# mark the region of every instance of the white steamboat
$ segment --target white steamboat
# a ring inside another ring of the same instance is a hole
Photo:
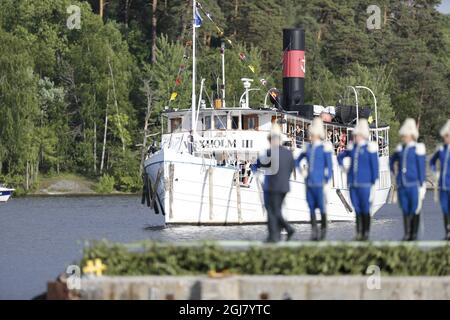
[[[348,90],[355,97],[355,105],[351,107],[332,107],[310,106],[310,115],[306,116],[300,112],[285,111],[266,102],[259,106],[250,106],[251,79],[242,79],[245,89],[238,107],[224,108],[213,103],[209,107],[202,99],[202,87],[198,101],[196,97],[195,43],[195,28],[194,26],[193,47],[193,83],[192,104],[190,109],[167,109],[162,116],[163,122],[162,136],[159,150],[149,153],[145,161],[144,190],[143,200],[147,199],[147,204],[153,213],[159,214],[164,224],[213,224],[217,225],[266,223],[267,214],[264,208],[262,186],[263,177],[250,171],[250,164],[255,162],[259,153],[268,147],[267,137],[275,120],[281,125],[284,136],[295,157],[299,155],[304,144],[308,142],[308,127],[314,116],[322,116],[327,113],[349,118],[355,116],[342,123],[334,122],[325,123],[327,139],[334,145],[332,191],[327,200],[328,219],[332,221],[350,221],[355,219],[355,213],[351,205],[346,174],[337,164],[336,154],[346,148],[355,125],[362,116],[363,110],[359,107],[358,94],[361,90],[368,90],[373,98],[373,106],[366,115],[375,114],[371,127],[371,141],[378,141],[379,167],[379,177],[374,200],[372,214],[376,213],[386,202],[391,188],[389,165],[389,127],[378,124],[377,104],[376,97],[370,89],[362,86],[349,86]],[[308,222],[310,218],[306,197],[305,181],[297,169],[292,174],[290,180],[291,190],[285,199],[282,212],[289,222]]]
[[[274,121],[280,121],[285,137],[285,141],[289,141],[295,157],[299,156],[303,144],[308,142],[307,129],[312,120],[272,108],[249,108],[244,100],[242,107],[225,109],[201,108],[197,113],[198,120],[192,126],[192,111],[186,110],[165,112],[165,131],[162,136],[161,149],[150,155],[145,162],[145,170],[148,176],[148,184],[151,195],[150,209],[164,216],[165,223],[184,224],[227,224],[264,223],[267,219],[263,203],[262,184],[262,177],[252,174],[248,163],[254,163],[259,153],[268,147],[267,137]],[[334,146],[332,191],[327,204],[329,219],[333,221],[346,221],[355,219],[355,214],[351,205],[346,175],[337,164],[336,154],[346,147],[346,137],[352,137],[353,126],[347,126],[326,122],[327,138]],[[378,141],[380,169],[372,215],[386,203],[391,186],[389,167],[389,127],[376,125],[370,129],[372,140]],[[304,177],[297,171],[292,173],[290,181],[291,189],[285,200],[283,212],[287,220],[293,222],[304,222],[310,220],[306,198]],[[315,109],[322,113],[323,109],[316,105]]]

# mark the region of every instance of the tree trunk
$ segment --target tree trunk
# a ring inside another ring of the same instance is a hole
[[[26,168],[26,189],[28,192],[29,188],[29,162],[27,159]]]
[[[99,11],[100,17],[104,18],[103,17],[104,5],[104,0],[99,0]]]
[[[179,39],[183,44],[186,32],[188,28],[188,24],[191,23],[191,19],[189,18],[186,19],[186,15],[190,16],[189,15],[190,8],[192,7],[192,0],[186,0],[186,8],[180,16],[180,29],[178,41]]]
[[[34,181],[37,181],[37,178],[39,174],[39,160],[37,160],[36,163],[35,176]]]
[[[157,45],[156,47],[157,33],[157,18],[156,14],[157,6],[157,0],[152,0],[152,50],[151,48],[152,56],[152,64],[156,63],[156,53]]]
[[[108,121],[108,108],[109,94],[109,90],[108,88],[107,95],[107,99],[105,111],[104,133],[103,138],[102,153],[100,167],[100,174],[104,173],[103,172],[105,158],[106,146],[107,135]]]
[[[131,6],[132,0],[125,0],[125,18],[124,16],[125,24],[125,25],[128,30],[130,12],[130,8]],[[128,31],[127,32],[128,34]]]
[[[93,166],[94,174],[98,173],[97,172],[97,133],[96,114],[96,103],[97,105],[96,98],[96,92],[94,92],[93,96],[94,100],[93,107],[93,131],[93,140],[94,138],[93,145]]]
[[[143,134],[143,141],[141,151],[140,173],[141,174],[142,174],[144,167],[145,156],[147,151],[148,126],[151,114],[152,108],[153,94],[150,85],[150,81],[146,80],[145,82],[144,80],[144,91],[146,95],[147,101],[147,110],[145,118]]]
[[[114,100],[114,104],[118,118],[117,118],[119,129],[120,137],[122,144],[122,150],[125,151],[125,144],[123,136],[123,129],[120,120],[120,116],[119,111],[117,98],[115,84],[115,80],[114,78],[112,66],[110,61],[108,57],[108,63],[111,77],[112,83],[113,92]]]
[[[97,171],[97,135],[97,127],[95,119],[94,120],[94,134],[93,151],[93,166],[94,172],[96,175]]]
[[[107,134],[108,122],[108,114],[106,110],[105,116],[105,120],[104,133],[102,151],[101,161],[100,168],[100,174],[102,174],[103,173],[105,157],[106,147]]]
[[[234,36],[237,36],[237,21],[239,13],[239,0],[235,0],[234,15],[234,23],[233,21],[234,29],[234,33],[233,31]]]

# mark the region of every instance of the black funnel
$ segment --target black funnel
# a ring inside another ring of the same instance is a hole
[[[283,108],[287,111],[299,111],[304,104],[304,82],[306,62],[305,57],[305,30],[298,28],[292,29],[283,29],[283,53],[284,51],[283,60]]]

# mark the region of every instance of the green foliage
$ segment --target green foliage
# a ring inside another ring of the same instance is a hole
[[[142,142],[142,130],[148,103],[141,89],[143,80],[149,80],[155,96],[149,131],[156,134],[160,128],[159,113],[166,106],[182,109],[191,107],[191,2],[183,0],[159,1],[154,13],[151,1],[141,0],[126,1],[110,0],[106,2],[103,20],[98,14],[98,0],[1,0],[0,5],[0,173],[3,181],[11,181],[16,188],[23,189],[36,187],[39,174],[71,172],[95,178],[107,174],[115,178],[115,188],[126,191],[137,190],[139,178],[140,149],[136,146]],[[307,62],[306,83],[306,103],[335,105],[347,85],[365,85],[374,89],[379,101],[380,121],[391,125],[391,143],[396,143],[398,124],[408,116],[416,118],[421,125],[421,138],[431,147],[439,138],[438,129],[450,116],[450,18],[435,11],[437,0],[406,1],[388,0],[377,1],[382,13],[382,29],[369,31],[366,27],[368,0],[233,0],[227,1],[205,0],[200,3],[225,33],[219,34],[215,25],[205,16],[203,26],[197,29],[198,59],[198,82],[204,77],[207,95],[203,96],[208,105],[217,94],[217,78],[221,78],[221,60],[218,50],[225,37],[234,45],[226,44],[227,106],[237,106],[243,90],[240,78],[253,77],[255,89],[261,79],[267,79],[269,87],[281,87],[282,28],[303,26],[306,31]],[[81,29],[70,30],[66,25],[68,5],[78,5],[81,9]],[[262,105],[267,88],[261,87],[261,91],[251,91],[252,106]],[[156,64],[151,61],[153,40],[156,40]],[[184,68],[177,86],[176,81],[181,64]],[[173,91],[179,93],[175,101],[169,101]],[[240,60],[239,53],[247,55],[246,63]],[[247,67],[250,63],[255,69],[254,73]],[[156,31],[151,25],[156,20]]]
[[[141,242],[142,250],[129,250],[124,245],[105,242],[97,242],[90,246],[85,248],[81,265],[85,265],[87,260],[99,258],[107,266],[106,274],[111,275],[186,275],[205,274],[211,270],[220,271],[227,270],[232,273],[238,274],[261,275],[364,275],[369,265],[375,265],[379,266],[383,275],[422,276],[450,276],[450,247],[446,246],[434,249],[423,250],[414,246],[384,247],[365,246],[353,247],[345,245],[324,247],[312,246],[279,248],[275,247],[254,247],[247,250],[227,250],[210,243],[199,246],[173,246],[149,242]]]
[[[118,149],[116,153],[115,151],[116,156],[110,160],[112,167],[110,171],[111,176],[114,177],[115,182],[114,187],[118,190],[126,192],[136,192],[142,189],[142,179],[139,174],[139,158],[137,154],[129,151],[121,152]]]
[[[115,180],[114,177],[113,177],[106,174],[101,177],[100,177],[99,181],[95,186],[95,191],[99,193],[105,194],[110,193],[114,191]]]
[[[144,78],[153,80],[159,100],[155,109],[156,112],[163,110],[165,106],[171,106],[172,103],[176,104],[177,108],[184,109],[191,107],[191,102],[190,102],[192,86],[191,79],[191,61],[185,58],[185,53],[184,46],[180,43],[176,41],[170,41],[167,36],[163,35],[157,41],[156,59],[158,63],[153,65],[147,64],[144,68]],[[184,71],[180,73],[180,85],[176,86],[176,79],[181,65],[184,65]],[[178,96],[174,102],[169,101],[173,92],[177,92]]]
[[[33,144],[34,131],[39,117],[38,99],[37,76],[33,71],[34,65],[33,60],[26,41],[16,37],[0,29],[0,69],[2,73],[0,77],[0,104],[1,108],[0,125],[0,172],[7,172],[12,175],[20,174],[25,169],[27,161],[36,161],[38,154],[38,150]]]

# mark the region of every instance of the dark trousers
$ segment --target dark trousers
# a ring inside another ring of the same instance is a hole
[[[280,241],[281,237],[281,230],[284,229],[289,232],[292,231],[292,227],[285,221],[282,215],[282,206],[286,193],[272,192],[264,191],[264,197],[265,207],[267,211],[268,215],[268,229],[269,233],[268,240],[271,241]]]

